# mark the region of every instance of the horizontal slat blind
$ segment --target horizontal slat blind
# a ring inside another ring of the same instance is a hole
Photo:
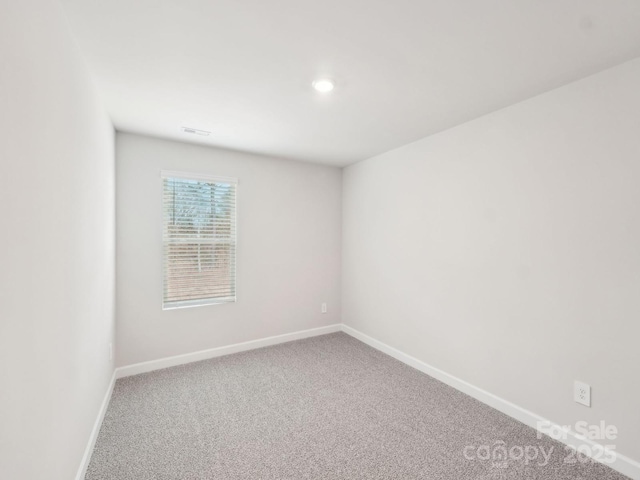
[[[172,172],[162,172],[163,196],[163,308],[170,308],[236,301],[236,197],[237,183],[235,179],[194,175]]]

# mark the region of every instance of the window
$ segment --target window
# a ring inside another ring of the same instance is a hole
[[[163,309],[231,302],[236,302],[236,197],[237,179],[162,171],[163,201]]]

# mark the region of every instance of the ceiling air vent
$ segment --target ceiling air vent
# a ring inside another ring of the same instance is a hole
[[[182,131],[185,133],[194,134],[204,136],[209,136],[211,132],[197,129],[188,127],[182,127]]]

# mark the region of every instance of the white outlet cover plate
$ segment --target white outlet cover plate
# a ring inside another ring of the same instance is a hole
[[[578,381],[574,381],[574,399],[576,402],[589,407],[591,406],[591,388],[588,384]]]

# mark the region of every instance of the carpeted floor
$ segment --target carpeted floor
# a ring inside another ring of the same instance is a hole
[[[538,439],[535,431],[460,392],[369,347],[341,332],[172,368],[118,380],[86,476],[87,480],[323,479],[546,479],[616,480],[625,478],[607,467],[590,461],[565,464],[565,446],[548,438]],[[493,455],[501,445],[510,453],[506,458]]]

